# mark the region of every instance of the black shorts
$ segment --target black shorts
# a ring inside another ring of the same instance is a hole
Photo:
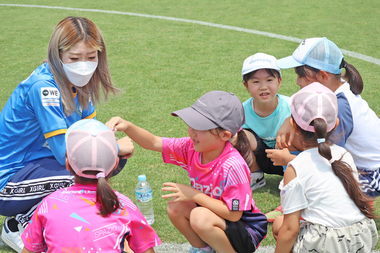
[[[233,222],[226,220],[227,227],[225,232],[232,246],[236,252],[241,253],[248,253],[255,252],[260,243],[265,237],[267,233],[267,219],[265,215],[261,213],[252,213],[252,211],[244,211],[241,219],[237,222]],[[252,234],[247,231],[250,230]]]
[[[277,166],[273,165],[273,163],[270,158],[267,157],[267,153],[264,151],[267,149],[273,149],[273,147],[270,147],[265,144],[262,140],[253,130],[249,129],[243,129],[248,131],[254,135],[256,139],[257,143],[257,149],[253,152],[256,158],[256,161],[259,167],[264,173],[271,174],[275,174],[283,176],[284,174],[284,170],[283,166]]]

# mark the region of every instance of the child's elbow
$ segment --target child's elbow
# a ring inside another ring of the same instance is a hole
[[[228,220],[232,222],[236,222],[240,220],[242,216],[242,211],[232,211],[230,216]]]

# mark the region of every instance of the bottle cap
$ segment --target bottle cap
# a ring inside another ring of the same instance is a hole
[[[138,181],[146,181],[146,175],[139,175],[138,177]]]

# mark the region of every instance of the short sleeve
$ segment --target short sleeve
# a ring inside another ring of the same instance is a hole
[[[67,126],[65,119],[65,115],[61,103],[61,97],[59,89],[47,81],[39,81],[34,84],[28,92],[29,102],[45,137],[47,138],[53,135],[65,133]],[[47,121],[50,124],[46,124]]]
[[[281,204],[283,209],[283,213],[285,214],[289,214],[297,211],[305,209],[308,205],[308,202],[304,193],[304,190],[301,185],[297,177],[296,177],[285,186],[283,188],[280,193],[281,199]]]
[[[162,152],[164,162],[180,166],[185,169],[187,170],[188,166],[188,155],[191,141],[189,137],[185,137],[183,138],[162,138],[163,148],[163,154]]]
[[[234,158],[230,158],[230,160],[226,161],[225,164],[231,166],[227,175],[225,187],[224,187],[222,192],[221,199],[226,203],[230,210],[235,211],[241,211],[250,210],[254,203],[252,197],[252,191],[250,185],[249,168]]]
[[[45,252],[46,246],[44,239],[43,232],[43,228],[42,221],[41,217],[39,217],[40,210],[43,205],[46,205],[46,200],[44,200],[37,208],[28,224],[21,237],[23,242],[26,249],[33,252]]]

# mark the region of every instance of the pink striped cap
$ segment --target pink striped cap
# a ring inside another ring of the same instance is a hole
[[[291,95],[290,102],[292,116],[297,125],[302,129],[311,132],[315,132],[314,128],[311,124],[315,118],[319,118],[323,119],[327,125],[327,133],[334,129],[336,122],[338,112],[337,99],[335,94],[328,88],[317,82],[312,83],[303,88],[292,96]]]
[[[93,119],[84,119],[73,124],[68,130],[65,137],[66,141],[67,155],[68,161],[71,167],[78,176],[96,179],[96,173],[89,174],[85,171],[97,171],[98,173],[103,172],[106,176],[115,168],[118,154],[118,148],[114,132],[112,131],[101,122]]]

